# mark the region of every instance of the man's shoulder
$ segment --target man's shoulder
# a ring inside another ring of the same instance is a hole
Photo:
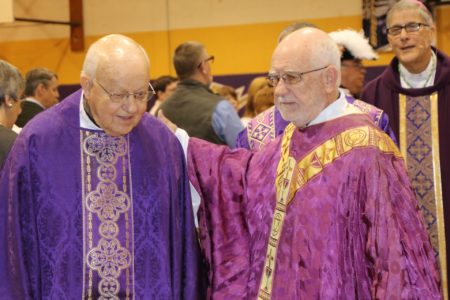
[[[435,49],[437,57],[437,63],[443,63],[450,64],[450,56],[445,53],[442,51],[438,49]]]
[[[390,137],[376,125],[368,114],[352,114],[335,120],[330,122],[331,127],[336,128],[333,138],[340,136],[339,140],[344,142],[344,148],[355,150],[362,149],[376,149],[376,152],[390,153],[400,157],[400,153],[397,147]],[[334,125],[333,122],[337,122]]]
[[[351,101],[350,103],[360,109],[362,112],[367,113],[369,114],[373,112],[376,113],[381,113],[384,111],[376,106],[359,99],[354,99],[352,103]]]
[[[4,140],[7,142],[14,140],[17,136],[17,133],[9,129],[2,126],[0,126],[0,136],[2,141]]]
[[[181,106],[190,106],[191,104],[211,106],[215,107],[221,101],[226,99],[219,95],[213,93],[204,87],[200,86],[192,86],[194,87],[186,86],[177,87],[176,91],[163,102],[160,107],[163,111],[169,107],[176,107],[177,109],[181,109]]]
[[[39,111],[39,112],[44,110],[44,108],[38,104],[33,101],[27,100],[29,99],[24,99],[22,102],[22,110],[24,111],[26,110]]]
[[[173,133],[169,130],[167,126],[155,117],[145,112],[143,116],[139,123],[132,132],[138,133],[138,135],[145,135],[145,138],[153,140],[160,144],[164,144],[164,142],[168,140],[172,140],[174,137]],[[143,138],[142,136],[138,138]]]
[[[68,127],[79,128],[79,99],[71,98],[72,99],[66,98],[61,102],[38,114],[28,122],[26,127],[22,131],[27,134],[36,135],[42,134],[43,135],[54,134],[66,130]]]
[[[437,51],[437,70],[436,74],[437,78],[435,80],[435,84],[440,85],[448,85],[450,82],[450,57],[444,53],[438,50]]]
[[[377,96],[380,92],[389,90],[391,88],[388,82],[391,80],[389,76],[386,71],[367,83],[364,87],[362,93],[361,91],[360,99],[366,102],[374,104],[377,100],[376,98]]]

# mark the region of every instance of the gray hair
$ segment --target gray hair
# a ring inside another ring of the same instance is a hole
[[[89,77],[91,79],[95,78],[97,70],[99,66],[107,66],[107,64],[110,60],[124,55],[124,50],[128,51],[136,51],[144,57],[148,65],[150,65],[149,58],[144,48],[134,40],[126,36],[118,34],[112,34],[104,37],[93,43],[88,50],[83,64],[82,75]]]
[[[303,28],[308,28],[306,27],[313,28],[318,28],[317,26],[311,23],[307,22],[297,22],[290,25],[284,29],[283,30],[279,35],[278,39],[278,43],[280,43],[285,37],[293,32]]]
[[[14,66],[5,61],[0,59],[0,104],[5,101],[5,96],[8,96],[12,98],[17,100],[19,97],[19,93],[24,87],[24,80],[21,74],[18,69]]]
[[[201,43],[193,41],[189,41],[181,44],[176,48],[173,59],[173,62],[177,75],[180,79],[184,79],[188,78],[194,74],[200,62],[204,47]]]
[[[39,84],[43,84],[47,89],[50,85],[50,81],[55,78],[58,79],[57,75],[53,72],[45,68],[36,68],[29,71],[28,71],[25,77],[25,88],[24,92],[25,96],[34,96],[36,89],[39,85]]]
[[[320,39],[312,46],[308,47],[309,51],[310,64],[312,68],[319,68],[330,65],[335,67],[340,75],[341,63],[341,52],[338,46],[334,40],[328,35],[325,37]],[[338,76],[336,84],[336,87],[340,87],[341,77],[342,76]]]
[[[389,28],[390,24],[390,21],[392,17],[393,13],[400,11],[409,10],[416,10],[420,15],[425,23],[426,24],[432,26],[434,25],[434,22],[433,17],[431,13],[423,3],[418,0],[400,0],[400,1],[393,5],[390,9],[387,14],[386,23]]]

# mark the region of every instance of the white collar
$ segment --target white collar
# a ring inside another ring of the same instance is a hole
[[[309,126],[321,123],[332,120],[345,115],[357,113],[363,113],[359,109],[349,103],[346,98],[345,94],[341,89],[339,98],[329,105],[316,116],[307,126]]]
[[[84,94],[83,91],[80,97],[79,113],[80,119],[80,127],[85,129],[96,130],[101,130],[102,132],[102,129],[96,125],[94,123],[88,116],[84,107],[84,100],[83,102],[84,96]]]
[[[27,97],[22,101],[26,101],[34,103],[38,105],[42,108],[45,109],[45,105],[44,107],[37,99],[31,97]]]
[[[432,55],[428,65],[426,69],[420,73],[414,74],[416,73],[411,73],[399,62],[399,69],[401,85],[402,87],[407,89],[412,88],[421,88],[431,86],[434,84],[436,69],[437,59],[436,54],[432,50]]]

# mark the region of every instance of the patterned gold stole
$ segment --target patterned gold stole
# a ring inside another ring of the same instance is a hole
[[[439,260],[441,272],[441,280],[443,289],[444,299],[448,299],[447,282],[446,247],[445,237],[444,216],[439,148],[438,107],[438,100],[437,93],[434,93],[430,96],[412,97],[406,96],[401,94],[399,99],[400,117],[400,148],[406,162],[410,179],[424,217],[426,225],[431,241],[431,243]]]
[[[305,156],[298,161],[290,155],[290,146],[292,137],[296,128],[291,122],[286,128],[281,143],[281,155],[277,170],[276,184],[277,196],[277,200],[271,227],[259,291],[257,299],[266,300],[270,299],[272,294],[274,277],[276,274],[277,251],[281,236],[286,213],[289,205],[298,190],[305,186],[312,179],[323,171],[325,167],[329,165],[353,149],[358,148],[374,147],[385,153],[390,153],[397,157],[401,157],[399,150],[390,138],[385,134],[369,126],[363,126],[349,129],[340,133],[318,146]]]
[[[119,299],[119,295],[126,299],[132,299],[134,282],[134,270],[133,259],[134,255],[132,197],[128,142],[127,137],[111,137],[103,133],[80,130],[81,155],[83,214],[83,299]]]
[[[275,139],[276,135],[275,129],[274,110],[274,106],[269,109],[263,113],[250,120],[247,129],[247,136],[250,148],[250,149],[261,150],[266,144]]]

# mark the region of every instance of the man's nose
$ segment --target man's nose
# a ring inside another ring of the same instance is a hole
[[[287,85],[284,80],[280,79],[274,89],[274,95],[275,97],[279,96],[284,95],[287,93],[288,89],[287,90]]]
[[[128,112],[129,113],[134,113],[137,111],[138,107],[138,100],[135,99],[135,95],[133,94],[128,94],[125,99],[122,106],[124,110]]]
[[[402,28],[399,35],[401,40],[406,39],[408,38],[408,33],[407,33],[405,28]]]

